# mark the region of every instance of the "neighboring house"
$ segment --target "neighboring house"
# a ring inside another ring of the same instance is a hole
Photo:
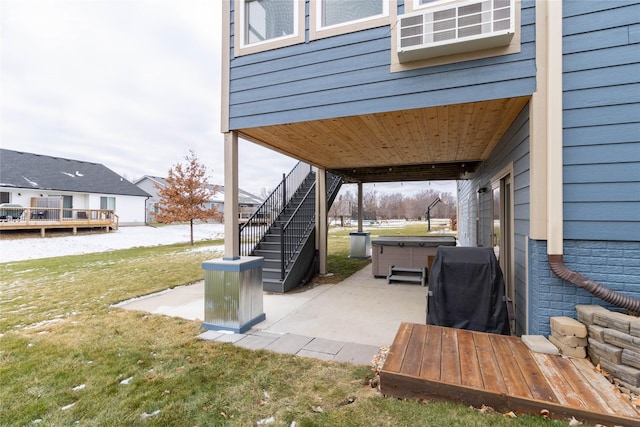
[[[155,214],[159,212],[159,205],[160,199],[158,195],[158,187],[162,188],[166,186],[166,179],[162,177],[158,177],[145,175],[133,183],[152,196],[147,201],[147,220],[151,222]],[[249,217],[262,202],[261,198],[240,189],[238,193],[239,213],[239,217],[241,221]],[[209,208],[214,208],[222,214],[224,211],[224,186],[220,185],[210,185],[211,190],[217,189],[209,203]]]
[[[563,315],[576,317],[575,304],[596,304],[640,311],[640,1],[391,0],[349,1],[237,0],[223,3],[222,131],[225,135],[225,170],[230,170],[227,188],[233,184],[237,166],[237,137],[245,138],[316,166],[320,190],[327,171],[341,176],[348,183],[453,179],[458,181],[458,233],[461,246],[494,246],[506,279],[508,295],[515,307],[516,334],[549,334],[549,317]],[[326,269],[325,221],[317,221],[320,270]],[[225,257],[237,256],[236,239],[225,239]],[[322,193],[318,200],[320,219],[324,209]]]
[[[143,190],[101,164],[15,151],[0,148],[0,203],[18,204],[27,207],[42,207],[47,208],[60,207],[70,214],[79,210],[113,210],[117,216],[119,225],[145,225],[145,202],[149,195]]]

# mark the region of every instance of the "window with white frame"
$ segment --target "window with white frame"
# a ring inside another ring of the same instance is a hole
[[[271,40],[289,37],[295,35],[297,31],[297,25],[296,18],[297,14],[298,2],[294,0],[244,0],[243,15],[243,44],[248,45],[266,42]]]
[[[319,29],[329,27],[381,17],[388,15],[388,1],[384,0],[317,0],[317,20]]]
[[[437,3],[441,3],[454,2],[458,0],[413,0],[413,10],[415,10],[421,7],[427,6],[431,6]]]
[[[100,209],[105,210],[115,210],[116,206],[116,201],[115,197],[107,197],[103,196],[101,197],[100,198]]]

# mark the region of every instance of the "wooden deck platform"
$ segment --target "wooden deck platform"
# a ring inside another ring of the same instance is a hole
[[[573,417],[581,421],[595,424],[629,426],[640,426],[640,411],[587,360],[531,352],[519,338],[422,324],[402,323],[399,329],[380,374],[380,387],[383,394],[403,398],[420,398],[458,402],[479,407],[486,405],[503,412],[538,414],[544,409],[550,411],[551,417],[565,419]]]
[[[0,232],[4,231],[29,230],[40,230],[41,237],[45,237],[45,230],[56,229],[71,229],[73,234],[76,234],[78,229],[89,228],[104,228],[106,232],[118,229],[119,218],[113,210],[91,209],[43,208],[36,208],[20,207],[18,208],[8,208],[0,209],[0,212],[4,210],[4,215],[0,215]],[[7,211],[11,214],[16,216],[7,216]]]

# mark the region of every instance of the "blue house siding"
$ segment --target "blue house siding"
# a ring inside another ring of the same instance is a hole
[[[521,9],[521,53],[393,73],[390,70],[391,42],[391,27],[387,26],[350,33],[235,58],[231,49],[230,74],[230,129],[234,129],[391,111],[528,95],[535,90],[534,2],[525,0]]]
[[[516,334],[525,334],[526,324],[527,296],[526,292],[527,272],[527,237],[529,233],[529,185],[529,109],[527,105],[512,124],[487,160],[480,167],[472,180],[459,182],[459,201],[461,210],[472,213],[478,212],[480,233],[478,234],[473,223],[473,230],[466,230],[473,221],[467,222],[462,221],[459,225],[459,234],[460,244],[464,246],[492,246],[491,237],[493,224],[492,215],[492,207],[491,178],[505,168],[509,163],[513,161],[514,221],[514,249],[516,324]],[[489,191],[478,194],[477,189],[485,187]]]
[[[640,5],[634,1],[563,1],[563,167],[564,262],[566,266],[615,291],[640,297],[640,47],[640,38],[635,36],[640,18]],[[529,273],[530,333],[549,335],[549,316],[576,317],[575,304],[595,304],[618,310],[582,289],[560,279],[552,273],[548,265],[546,241],[530,240],[529,245]]]
[[[563,111],[564,129],[563,133],[564,231],[564,240],[640,241],[640,50],[639,39],[631,37],[640,20],[640,4],[627,1],[604,1],[599,2],[565,1],[563,5]]]

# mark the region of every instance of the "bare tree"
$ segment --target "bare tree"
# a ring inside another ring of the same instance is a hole
[[[394,193],[390,194],[385,194],[381,195],[378,204],[378,208],[380,215],[383,219],[399,219],[406,218],[404,202],[404,196],[400,193]]]
[[[424,218],[427,208],[432,202],[438,198],[440,198],[440,202],[433,207],[431,211],[431,218],[449,218],[456,214],[456,198],[450,193],[440,193],[432,189],[428,189],[416,194],[408,200],[404,200],[407,205],[407,213],[410,218]]]
[[[377,217],[378,199],[378,194],[376,190],[371,190],[366,192],[363,196],[363,217],[366,219],[373,219]]]
[[[210,186],[208,183],[206,166],[200,162],[194,152],[190,150],[188,155],[184,157],[185,163],[176,163],[169,171],[166,180],[167,185],[163,187],[157,186],[160,200],[159,209],[156,218],[159,222],[168,223],[189,221],[190,227],[190,244],[194,245],[193,232],[193,226],[194,220],[220,219],[221,215],[216,209],[208,206],[212,197],[218,190],[217,186]]]
[[[272,194],[273,191],[274,190],[263,187],[264,188],[261,188],[260,192],[258,195],[259,198],[264,201],[265,200]]]

